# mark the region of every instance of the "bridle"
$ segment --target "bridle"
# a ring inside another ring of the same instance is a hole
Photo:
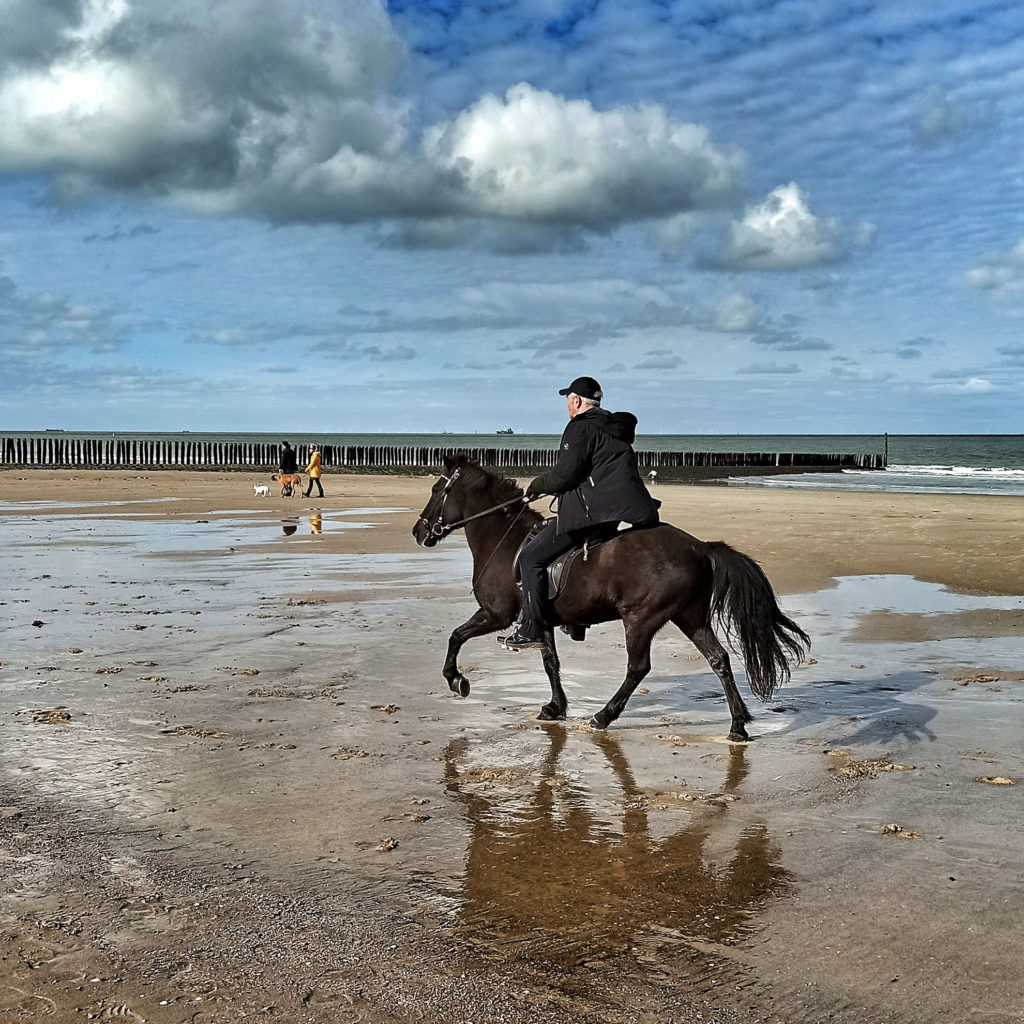
[[[443,516],[444,506],[450,491],[459,478],[461,470],[457,468],[450,476],[440,475],[447,481],[440,496],[440,500],[436,513],[436,517],[432,523],[425,513],[419,520],[428,530],[430,534],[440,540],[471,521],[489,515],[513,505],[526,503],[525,495],[510,500],[454,522],[445,522]]]

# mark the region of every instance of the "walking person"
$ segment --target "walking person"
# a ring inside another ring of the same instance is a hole
[[[322,471],[321,466],[321,455],[317,445],[310,445],[309,448],[310,455],[308,464],[305,471],[309,476],[309,482],[306,490],[304,494],[305,497],[310,497],[314,483],[315,483],[319,493],[319,497],[325,497],[320,480]]]
[[[610,413],[601,407],[602,389],[595,379],[582,375],[558,393],[566,398],[569,421],[561,438],[559,456],[554,468],[534,479],[525,489],[528,501],[545,494],[558,495],[557,518],[548,521],[525,546],[519,557],[523,607],[520,622],[511,635],[498,639],[508,649],[544,649],[544,629],[550,618],[547,607],[547,565],[588,538],[613,534],[622,522],[631,526],[656,525],[660,503],[651,497],[641,478],[633,445],[637,418],[629,412]]]
[[[280,446],[279,465],[279,472],[283,475],[288,475],[297,473],[297,453],[287,440],[281,442]]]
[[[297,474],[297,453],[287,440],[281,442],[279,450],[279,473],[283,476]],[[283,489],[283,496],[292,496],[292,485],[285,485]]]

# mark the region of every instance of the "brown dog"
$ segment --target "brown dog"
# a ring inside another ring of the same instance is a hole
[[[288,494],[294,496],[298,496],[302,491],[302,479],[300,475],[296,474],[272,474],[271,479],[277,482],[281,485],[281,496]]]

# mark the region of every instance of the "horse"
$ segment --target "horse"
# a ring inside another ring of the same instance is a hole
[[[810,648],[810,637],[780,609],[771,585],[758,563],[721,541],[705,542],[667,523],[651,526],[626,530],[590,549],[586,562],[579,558],[572,564],[564,587],[551,604],[541,659],[551,687],[551,700],[539,710],[539,721],[565,720],[569,703],[562,687],[553,626],[587,626],[620,619],[624,626],[628,668],[622,685],[589,722],[594,729],[607,729],[622,713],[631,695],[651,669],[650,651],[654,635],[670,621],[690,639],[721,681],[731,716],[729,742],[749,741],[746,725],[754,720],[737,689],[727,652],[712,627],[719,624],[731,646],[738,642],[752,693],[765,702],[790,678],[790,662],[799,663]],[[511,479],[485,469],[464,454],[445,457],[443,472],[411,532],[418,545],[430,548],[457,529],[463,528],[474,562],[472,587],[480,608],[451,633],[442,673],[453,693],[468,697],[471,684],[457,664],[458,653],[468,640],[509,627],[518,616],[521,602],[514,569],[514,557],[527,534],[542,521],[541,515],[527,506],[522,489]]]

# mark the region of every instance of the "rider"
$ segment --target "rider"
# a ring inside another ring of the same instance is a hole
[[[555,558],[595,535],[605,535],[621,522],[637,527],[657,524],[659,503],[651,497],[640,476],[633,447],[637,418],[629,412],[610,413],[601,407],[602,391],[597,380],[583,375],[558,392],[566,397],[569,421],[562,436],[558,460],[551,470],[536,477],[526,488],[527,501],[548,493],[558,497],[557,519],[549,519],[527,543],[518,558],[524,599],[521,622],[511,635],[498,639],[505,647],[515,649],[544,649],[543,632],[546,619],[547,567]]]

